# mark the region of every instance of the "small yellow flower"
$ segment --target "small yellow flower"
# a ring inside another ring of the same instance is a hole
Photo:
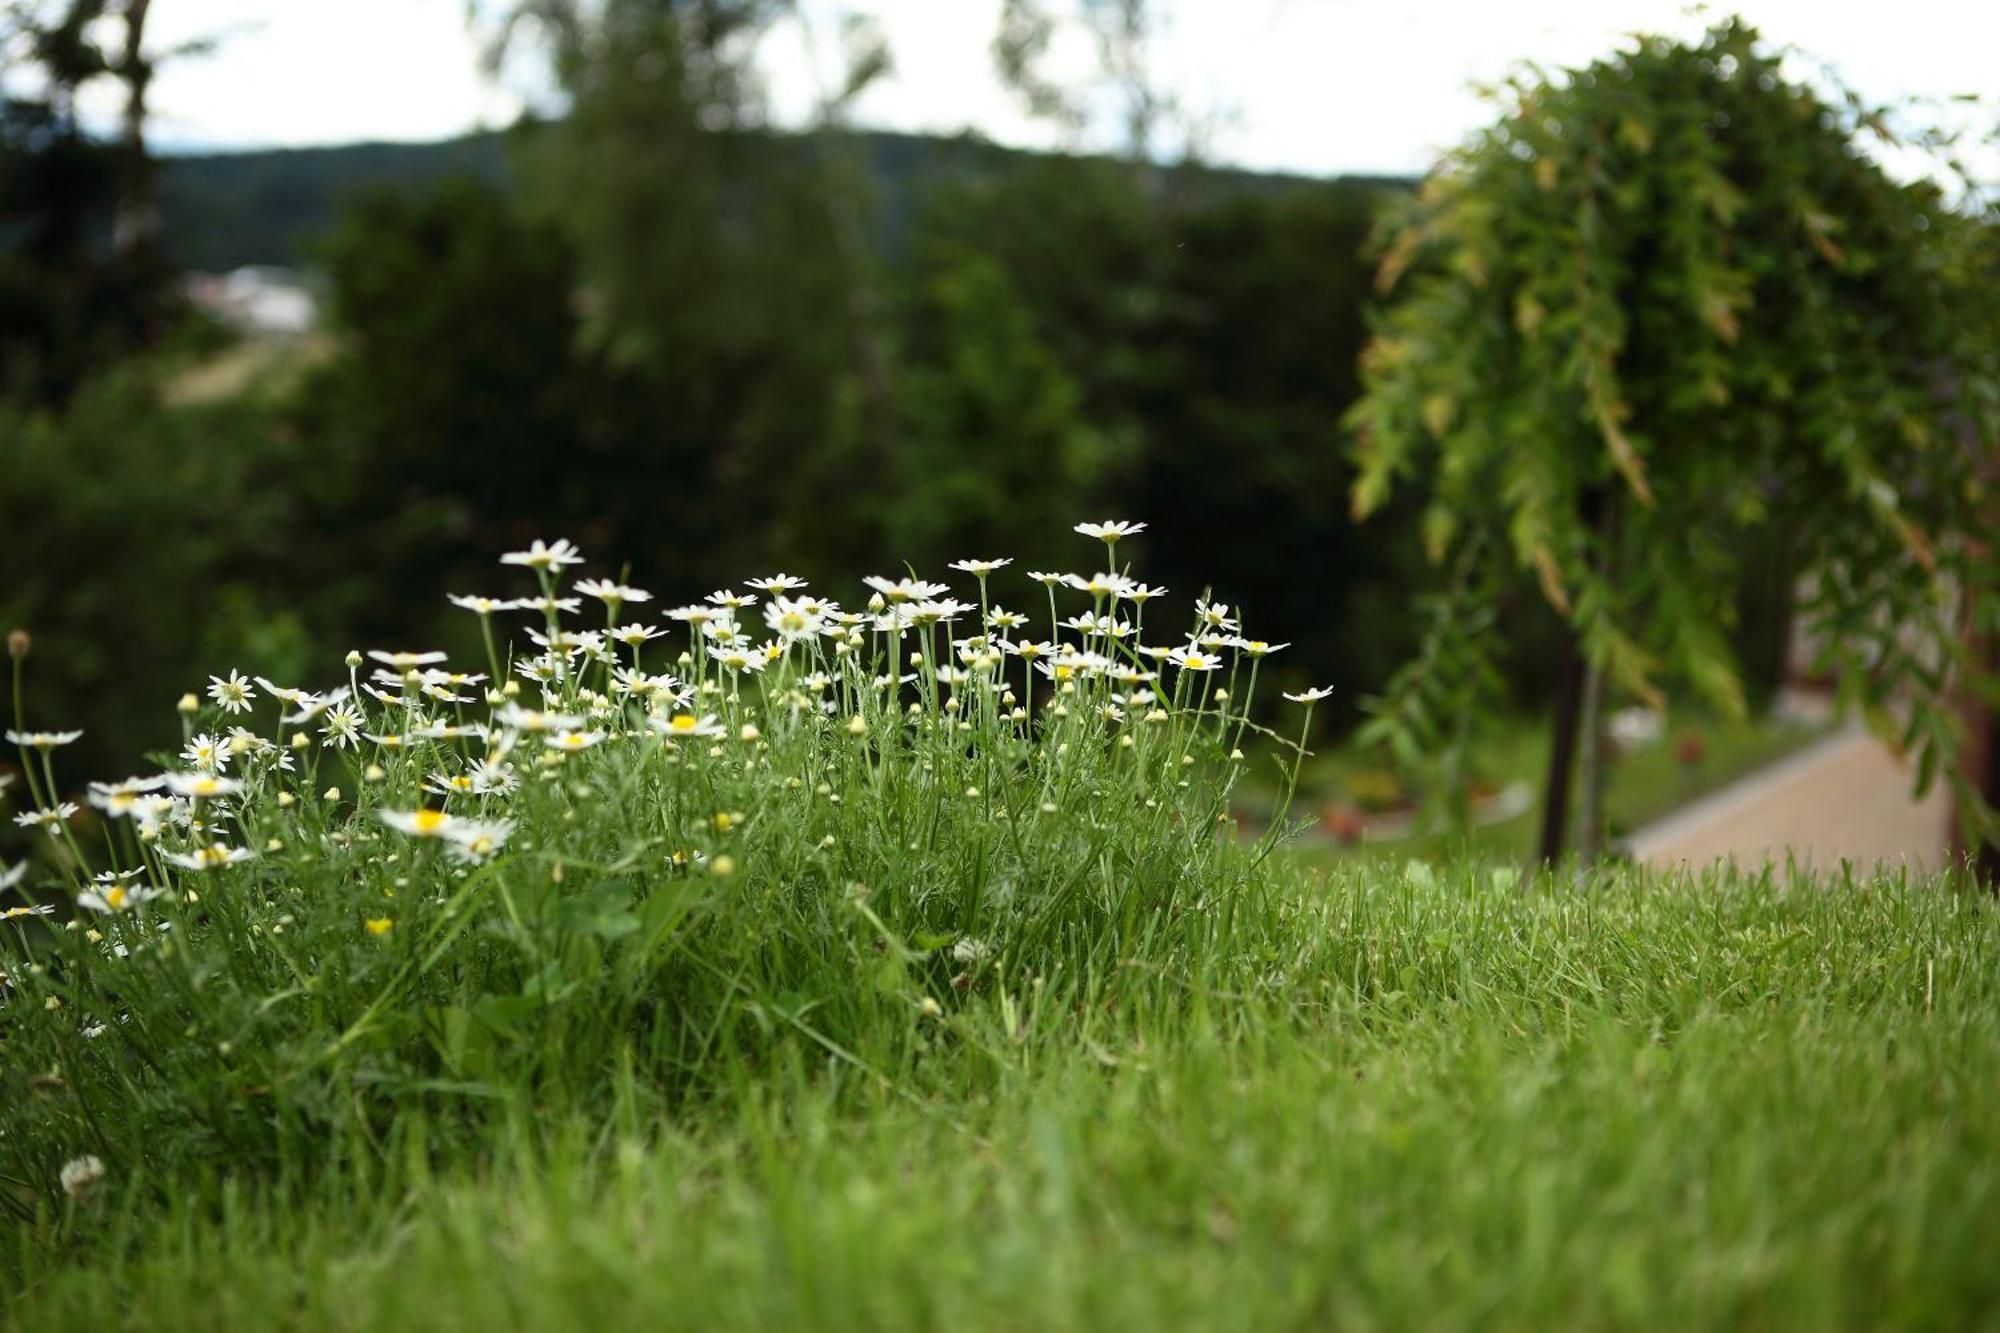
[[[365,923],[365,927],[370,934],[380,936],[387,934],[394,927],[394,919],[386,916],[368,919]]]
[[[733,874],[736,868],[736,864],[732,857],[725,855],[713,857],[710,863],[710,870],[712,875],[719,878],[726,878]]]

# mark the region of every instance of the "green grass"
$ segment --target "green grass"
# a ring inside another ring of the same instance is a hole
[[[1826,736],[1827,728],[1767,715],[1730,719],[1695,715],[1677,719],[1663,739],[1617,756],[1609,768],[1605,807],[1612,837],[1620,837]],[[1429,830],[1405,836],[1372,836],[1352,845],[1325,844],[1321,855],[1330,862],[1355,858],[1386,861],[1412,857],[1442,863],[1464,856],[1524,860],[1534,853],[1539,805],[1522,814],[1466,830]],[[1473,747],[1471,768],[1496,789],[1522,782],[1539,799],[1548,753],[1548,727],[1544,720],[1518,716],[1493,722]],[[1380,755],[1335,747],[1303,766],[1296,808],[1315,812],[1350,800],[1354,784],[1380,772]],[[1674,741],[1684,734],[1700,738],[1704,750],[1698,763],[1684,763],[1676,754]],[[1274,802],[1277,795],[1259,791],[1259,804]]]
[[[1224,994],[1139,968],[1088,1010],[1045,1011],[1009,1036],[1007,989],[979,997],[941,1024],[890,1086],[852,1079],[804,1042],[674,1115],[660,1115],[627,1089],[599,1117],[513,1118],[477,1159],[436,1160],[412,1119],[379,1158],[291,1186],[247,1183],[100,1217],[84,1250],[34,1259],[14,1315],[20,1327],[588,1328],[593,1327],[1038,1328],[1990,1328],[2000,1304],[1991,1240],[2000,1221],[2000,919],[1990,902],[1940,883],[1778,886],[1767,880],[1657,881],[1633,875],[1517,889],[1471,873],[1418,884],[1375,872],[1296,882],[1285,924]]]
[[[777,606],[766,644],[595,642],[541,610],[547,653],[487,638],[489,681],[391,655],[372,678],[352,655],[345,708],[281,723],[270,685],[224,680],[182,714],[190,742],[153,788],[93,789],[88,812],[62,804],[61,731],[22,735],[20,796],[40,854],[0,874],[34,897],[0,910],[0,1284],[16,1328],[1224,1328],[1967,1327],[1994,1320],[2000,1271],[1987,1260],[2000,1218],[2000,912],[1958,883],[1533,875],[1485,859],[1323,867],[1276,831],[1251,839],[1230,818],[1256,675],[1226,639],[1156,658],[1134,651],[1143,629],[1086,619],[1029,674],[980,578],[977,607],[903,586],[878,616]],[[1139,618],[1102,574],[1081,592],[1093,613]]]

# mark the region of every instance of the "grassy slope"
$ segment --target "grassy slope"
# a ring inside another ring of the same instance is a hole
[[[1426,884],[1353,868],[1302,888],[1284,934],[1265,937],[1256,981],[1222,994],[1138,969],[1087,1009],[1036,1015],[1012,1036],[1001,992],[975,996],[886,1090],[844,1079],[803,1049],[665,1123],[637,1110],[599,1123],[523,1123],[483,1167],[425,1165],[413,1121],[380,1176],[338,1171],[280,1202],[229,1189],[216,1207],[149,1208],[90,1220],[84,1253],[49,1260],[21,1241],[29,1291],[11,1311],[18,1327],[610,1328],[631,1327],[1976,1328],[2000,1317],[2000,977],[1994,904],[1938,885],[1803,886],[1615,880],[1517,893],[1467,869]]]

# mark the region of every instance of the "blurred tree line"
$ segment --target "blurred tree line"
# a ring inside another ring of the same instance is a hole
[[[171,700],[227,664],[316,685],[350,645],[470,648],[441,595],[509,590],[492,557],[534,536],[569,536],[669,599],[783,567],[850,599],[858,575],[1005,553],[1025,568],[1072,568],[1089,557],[1067,527],[1084,516],[1148,520],[1140,571],[1184,606],[1212,583],[1261,637],[1294,645],[1275,661],[1282,679],[1333,684],[1337,728],[1419,643],[1415,592],[1439,579],[1423,559],[1414,500],[1395,499],[1363,530],[1344,516],[1353,476],[1341,418],[1354,401],[1372,283],[1371,229],[1393,182],[1251,182],[1199,164],[1157,165],[1163,143],[1198,148],[1200,127],[1146,79],[1144,6],[1083,6],[1104,55],[1103,82],[1129,101],[1126,153],[1027,155],[968,140],[937,146],[932,169],[887,199],[857,151],[847,109],[890,58],[865,23],[831,34],[841,58],[807,133],[770,131],[755,72],[756,43],[792,6],[722,0],[538,0],[509,10],[505,34],[530,26],[553,62],[568,108],[511,134],[507,181],[464,176],[356,198],[319,249],[333,351],[300,379],[198,402],[182,391],[188,330],[134,359],[135,335],[60,393],[9,391],[0,422],[10,464],[0,503],[8,569],[0,618],[38,631],[37,720],[93,728],[89,768],[127,764],[134,745],[172,740]],[[1560,626],[1525,581],[1495,590],[1495,613],[1514,625],[1505,672],[1524,698],[1546,689]],[[1059,13],[1010,3],[995,55],[1029,107],[1068,115],[1039,62]],[[48,168],[45,143],[8,139],[7,218],[50,197],[15,173]],[[116,193],[94,196],[85,230],[107,237]],[[0,272],[34,270],[10,220]],[[120,312],[172,295],[157,279]],[[1778,644],[1749,674],[1772,678]]]

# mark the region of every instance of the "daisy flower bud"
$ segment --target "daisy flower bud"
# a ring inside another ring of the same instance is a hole
[[[379,765],[371,763],[364,771],[363,776],[367,782],[379,782],[385,779],[387,775],[385,770]]]
[[[301,731],[293,734],[290,741],[291,748],[296,751],[303,751],[310,747],[311,742],[309,737],[305,732]]]
[[[363,664],[363,655],[357,650],[349,650],[344,659],[345,665],[351,669],[358,668]]]
[[[199,711],[200,705],[198,697],[191,691],[181,696],[176,705],[177,711],[183,714],[192,714]]]
[[[323,799],[330,802],[335,802],[340,800],[342,795],[341,790],[338,786],[331,786],[323,794]]]
[[[733,874],[736,868],[736,863],[732,857],[725,855],[713,857],[709,864],[711,875],[720,878],[726,878]]]
[[[868,725],[864,717],[858,714],[851,717],[847,724],[847,729],[850,735],[857,736],[865,735],[868,730]]]
[[[275,801],[280,808],[289,808],[295,804],[296,798],[289,792],[279,792]]]
[[[17,628],[9,632],[7,639],[8,656],[13,660],[18,661],[25,660],[31,650],[32,640],[28,630]]]
[[[518,697],[521,691],[521,687],[518,681],[510,680],[501,687],[501,692],[504,697],[511,699]]]
[[[755,725],[750,723],[744,723],[740,730],[740,739],[746,742],[752,742],[760,739],[761,733]]]

